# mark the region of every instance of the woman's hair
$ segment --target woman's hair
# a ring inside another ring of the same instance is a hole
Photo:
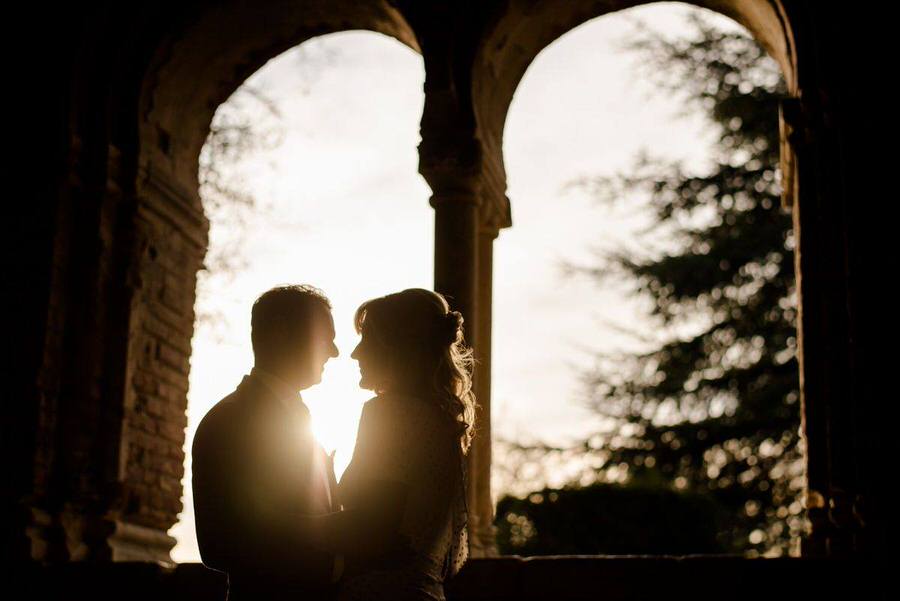
[[[432,392],[436,395],[441,409],[457,426],[462,452],[467,452],[474,434],[475,403],[471,375],[474,361],[472,351],[465,343],[463,333],[463,317],[458,311],[450,311],[446,299],[438,293],[423,289],[409,289],[367,301],[357,309],[354,320],[357,332],[372,338],[384,351],[381,362],[386,373],[389,389],[407,389]]]

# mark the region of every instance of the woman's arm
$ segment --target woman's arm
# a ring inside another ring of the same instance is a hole
[[[308,515],[300,518],[298,522],[308,540],[317,547],[335,553],[370,557],[398,551],[406,546],[398,533],[407,504],[410,488],[396,468],[402,461],[395,455],[402,450],[396,447],[397,438],[393,432],[395,424],[389,415],[385,414],[383,402],[377,398],[365,404],[361,415],[352,459],[339,484],[340,497],[351,501],[349,510],[316,516]]]
[[[309,541],[317,547],[335,553],[368,556],[378,555],[396,550],[404,545],[398,531],[406,505],[408,486],[400,482],[374,479],[366,481],[365,506],[358,506],[348,510],[317,516],[302,516],[298,521]]]

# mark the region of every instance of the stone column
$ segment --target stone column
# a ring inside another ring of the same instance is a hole
[[[473,557],[496,555],[491,488],[491,352],[492,264],[493,242],[499,232],[493,202],[485,202],[484,191],[490,188],[468,168],[448,169],[446,163],[440,167],[423,163],[423,170],[433,189],[431,203],[435,210],[435,239],[434,288],[448,298],[452,308],[464,314],[466,339],[474,349],[476,360],[473,385],[478,405],[476,416],[476,434],[468,456],[468,493],[470,552]]]
[[[475,345],[477,337],[478,271],[478,205],[476,193],[471,189],[460,189],[438,190],[432,195],[431,204],[435,210],[434,289],[447,296],[452,308],[461,312],[465,319],[465,334],[470,344]]]
[[[883,270],[884,248],[878,246],[891,238],[892,222],[865,210],[863,200],[882,197],[890,181],[877,161],[879,153],[870,152],[873,126],[860,116],[873,113],[869,96],[862,91],[870,81],[862,60],[851,59],[841,45],[826,43],[863,23],[799,7],[795,16],[801,95],[783,115],[790,126],[790,142],[797,155],[799,195],[794,206],[795,262],[799,305],[798,330],[803,430],[807,445],[807,503],[812,532],[803,542],[802,555],[834,558],[863,557],[885,562],[893,543],[890,527],[894,510],[889,476],[893,442],[892,421],[884,416],[894,387],[889,369],[876,360],[892,355],[878,350],[888,337],[885,320],[893,311],[882,306],[893,270]],[[858,47],[851,56],[868,56]],[[836,66],[846,64],[846,72]]]
[[[477,404],[475,437],[468,455],[468,491],[470,556],[481,557],[495,554],[491,484],[490,352],[491,328],[492,243],[498,228],[508,226],[508,202],[504,194],[505,182],[499,145],[488,151],[472,108],[469,49],[458,37],[454,28],[462,23],[459,12],[437,9],[428,18],[427,31],[420,40],[426,67],[425,100],[421,125],[422,142],[419,147],[419,168],[432,190],[431,204],[435,210],[434,286],[465,319],[465,335],[476,356],[473,385]]]
[[[479,319],[479,255],[480,247],[478,194],[476,187],[460,179],[447,186],[435,186],[431,201],[435,213],[434,289],[447,297],[452,309],[460,311],[465,318],[465,334],[467,341],[475,350],[477,356],[481,355],[480,337],[484,330]],[[493,542],[484,535],[491,526],[492,513],[490,503],[490,424],[489,407],[483,405],[476,416],[476,435],[468,455],[468,493],[470,554],[482,557]],[[481,393],[484,388],[489,388],[489,376],[486,380],[480,372],[481,365],[477,365],[475,371],[475,390],[479,403],[483,402]],[[485,492],[488,500],[486,511],[483,499]]]
[[[170,550],[176,542],[167,532],[183,509],[181,501],[190,352],[193,332],[196,277],[205,253],[208,226],[193,182],[181,181],[168,172],[151,167],[140,170],[133,242],[126,281],[128,290],[127,331],[128,346],[124,364],[122,422],[116,473],[123,501],[116,515],[116,527],[107,540],[114,561],[147,560],[168,563]]]
[[[24,406],[8,414],[18,435],[7,445],[5,431],[0,437],[16,464],[3,495],[3,504],[12,522],[4,525],[2,558],[57,563],[67,562],[152,561],[170,564],[169,551],[176,542],[167,533],[181,510],[185,413],[195,280],[205,249],[206,222],[201,210],[186,206],[191,197],[174,195],[160,178],[149,178],[140,195],[134,193],[132,160],[97,134],[83,141],[74,136],[70,143],[72,158],[65,177],[59,184],[57,205],[46,209],[60,226],[49,240],[49,264],[37,266],[49,272],[44,301],[44,338],[35,345],[40,353],[17,385]]]
[[[473,442],[471,473],[470,478],[476,486],[470,504],[478,518],[471,530],[474,551],[481,556],[496,556],[495,529],[493,525],[494,507],[491,490],[492,442],[491,413],[492,290],[492,276],[493,242],[497,235],[497,229],[486,226],[482,223],[479,228],[477,247],[478,278],[477,287],[477,313],[475,358],[477,362],[475,371],[474,386],[478,407],[476,413],[477,434]]]

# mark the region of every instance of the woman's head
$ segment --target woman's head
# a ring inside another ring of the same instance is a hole
[[[473,433],[474,411],[474,396],[471,389],[472,352],[465,344],[462,331],[463,319],[461,313],[450,311],[447,301],[440,294],[424,289],[408,289],[403,291],[367,301],[358,308],[355,317],[355,325],[362,338],[351,356],[359,362],[361,375],[360,386],[378,392],[405,392],[418,393],[437,398],[442,408],[459,425],[462,448],[467,449]]]

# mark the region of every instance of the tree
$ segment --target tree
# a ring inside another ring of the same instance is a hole
[[[593,409],[629,428],[603,440],[609,463],[628,470],[633,480],[655,478],[678,489],[709,492],[731,517],[721,537],[731,551],[786,552],[804,528],[799,497],[804,484],[799,433],[799,386],[796,356],[796,315],[791,218],[780,206],[778,123],[778,102],[785,89],[777,65],[753,39],[741,31],[719,31],[696,15],[690,19],[697,36],[670,41],[651,31],[630,46],[644,59],[650,80],[664,92],[683,95],[687,109],[704,110],[718,131],[714,166],[705,174],[688,173],[680,166],[641,158],[633,174],[600,178],[588,183],[605,202],[640,196],[655,220],[644,235],[667,241],[667,249],[638,256],[618,250],[601,253],[598,264],[588,269],[596,278],[623,277],[633,283],[633,294],[652,300],[650,316],[663,332],[679,332],[658,338],[652,348],[639,354],[600,357],[589,381]]]
[[[791,217],[780,208],[778,102],[785,88],[777,65],[746,32],[718,30],[702,17],[689,16],[694,35],[674,40],[646,28],[626,48],[640,57],[644,74],[660,92],[682,96],[686,112],[702,110],[717,133],[713,165],[703,173],[690,172],[680,164],[639,156],[632,171],[577,182],[604,203],[636,203],[647,212],[651,225],[640,234],[643,252],[618,248],[598,250],[596,264],[571,268],[591,275],[599,283],[622,282],[649,307],[648,318],[654,329],[645,347],[641,352],[600,355],[587,378],[589,404],[610,427],[574,449],[517,449],[518,454],[546,461],[548,454],[593,456],[594,479],[710,496],[724,515],[718,541],[725,551],[775,555],[797,551],[796,544],[805,527],[800,495],[805,485],[799,429],[799,386],[796,356],[796,312]]]

